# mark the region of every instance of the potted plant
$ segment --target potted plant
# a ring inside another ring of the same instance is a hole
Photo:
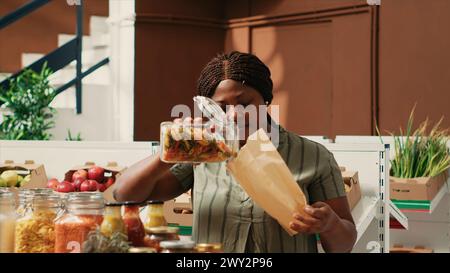
[[[391,199],[400,200],[432,200],[436,195],[445,183],[448,177],[447,171],[450,166],[450,152],[446,142],[449,140],[449,130],[440,128],[442,122],[442,118],[428,131],[428,119],[421,123],[417,129],[413,132],[414,114],[414,107],[410,115],[407,126],[405,135],[400,127],[400,135],[397,136],[391,133],[394,138],[394,143],[395,157],[391,160],[390,179],[390,195]]]
[[[49,77],[52,73],[45,63],[40,73],[27,69],[17,77],[11,80],[7,90],[0,90],[0,101],[3,103],[2,108],[8,110],[3,115],[3,120],[0,125],[0,139],[15,140],[50,140],[51,134],[47,132],[55,126],[54,119],[55,110],[49,105],[57,94],[51,86],[49,82]]]

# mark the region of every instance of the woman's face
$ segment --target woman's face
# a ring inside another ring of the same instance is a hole
[[[241,139],[241,144],[244,144],[246,139],[259,127],[259,121],[260,115],[258,110],[260,105],[265,105],[263,98],[258,91],[251,87],[234,80],[227,79],[220,82],[216,89],[212,99],[221,106],[224,111],[227,111],[227,115],[232,115],[238,124],[239,130],[244,133],[244,139]],[[253,105],[256,110],[254,117],[249,117],[252,115],[248,112],[243,112],[242,107],[234,108],[237,106],[247,107]],[[253,125],[249,124],[251,122],[257,122]],[[226,110],[228,105],[228,111]],[[265,116],[261,118],[267,118]]]

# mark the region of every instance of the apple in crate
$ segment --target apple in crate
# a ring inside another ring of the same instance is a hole
[[[92,180],[85,180],[87,181],[83,181],[80,186],[80,191],[84,192],[87,191],[97,191],[98,187],[98,183],[96,181]]]
[[[56,189],[56,191],[66,193],[73,192],[75,190],[73,184],[67,181],[64,181],[60,183],[59,184]]]
[[[81,184],[85,181],[86,181],[86,179],[81,177],[76,178],[75,181],[74,179],[72,183],[75,189],[75,191],[80,191]]]
[[[88,176],[88,172],[86,170],[82,169],[75,171],[72,176],[72,180],[73,182],[77,179],[87,180]]]
[[[106,189],[106,185],[104,184],[98,183],[97,189],[99,190],[97,191],[104,192]]]
[[[113,177],[109,177],[105,183],[104,186],[105,184],[106,189],[113,185],[115,181]]]
[[[48,179],[47,188],[50,188],[54,190],[57,190],[58,185],[60,184],[58,180],[55,178],[53,178],[49,180]]]
[[[94,180],[100,182],[102,182],[104,179],[104,174],[105,170],[102,167],[96,166],[92,167],[88,170],[88,179],[90,180]]]

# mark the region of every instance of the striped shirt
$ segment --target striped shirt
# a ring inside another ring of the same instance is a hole
[[[224,252],[317,252],[317,242],[314,235],[298,234],[292,237],[270,216],[250,198],[239,184],[227,172],[225,163],[204,163],[193,167],[189,164],[176,164],[171,169],[186,191],[192,188],[193,198],[193,240],[198,243],[222,243]],[[346,196],[340,170],[333,156],[324,146],[287,131],[280,126],[279,145],[277,149],[289,168],[298,184],[304,193],[308,204],[316,202]]]

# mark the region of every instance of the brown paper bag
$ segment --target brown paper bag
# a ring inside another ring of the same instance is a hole
[[[295,211],[304,214],[303,209],[306,204],[306,199],[302,191],[292,175],[289,169],[263,129],[260,129],[250,136],[247,142],[238,153],[237,157],[228,162],[227,167],[229,171],[251,198],[271,216],[279,222],[280,224],[291,236],[297,234],[297,232],[289,228],[289,223],[293,220],[292,216]]]

